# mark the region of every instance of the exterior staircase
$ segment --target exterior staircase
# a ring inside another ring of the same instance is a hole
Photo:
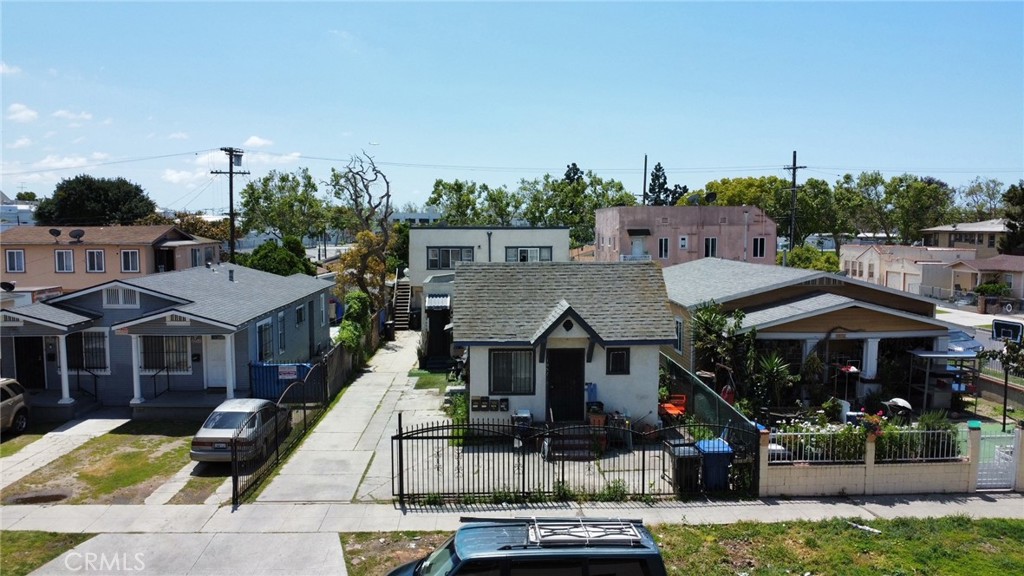
[[[407,277],[397,281],[395,286],[394,309],[394,326],[396,331],[409,329],[409,323],[411,300],[411,285]]]

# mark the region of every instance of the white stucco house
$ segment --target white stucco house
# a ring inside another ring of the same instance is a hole
[[[588,400],[601,401],[606,412],[618,411],[638,419],[657,412],[660,345],[673,343],[676,335],[660,268],[650,262],[600,263],[569,262],[505,263],[470,263],[456,266],[453,323],[454,343],[468,350],[470,419],[506,418],[520,410],[529,410],[535,421],[583,422]]]

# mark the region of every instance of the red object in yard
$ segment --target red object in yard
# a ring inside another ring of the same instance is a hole
[[[730,405],[734,405],[736,393],[734,389],[730,384],[726,384],[721,388],[720,396]]]

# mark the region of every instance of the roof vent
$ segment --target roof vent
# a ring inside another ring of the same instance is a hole
[[[229,282],[234,282],[234,270],[229,270],[229,274],[228,276]]]

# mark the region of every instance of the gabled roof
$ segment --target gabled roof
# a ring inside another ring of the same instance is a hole
[[[961,223],[939,226],[923,229],[920,231],[925,232],[994,232],[1007,232],[1006,219],[993,219],[984,221],[967,223]]]
[[[770,290],[774,288],[805,281],[828,274],[824,272],[770,265],[758,264],[714,258],[703,258],[662,269],[669,299],[685,307],[694,307],[712,300],[719,303]]]
[[[570,312],[580,319],[606,343],[641,343],[660,344],[674,341],[675,327],[668,309],[664,284],[659,269],[652,263],[535,262],[531,263],[492,263],[466,262],[457,264],[453,310],[454,340],[460,345],[496,343],[527,345],[549,328],[554,320]]]
[[[787,302],[782,302],[747,312],[743,319],[741,332],[747,332],[752,328],[762,329],[848,308],[857,307],[928,324],[944,329],[951,328],[951,324],[933,318],[905,312],[831,293],[816,293],[797,298]]]
[[[162,240],[189,240],[214,242],[193,237],[172,225],[154,225],[152,226],[131,226],[77,227],[17,226],[4,231],[0,235],[0,243],[11,244],[52,245],[57,243],[64,245],[153,245]],[[85,233],[81,238],[81,242],[73,242],[69,234],[73,230],[81,230]],[[61,231],[61,235],[56,238],[49,233],[50,228]]]
[[[968,260],[963,260],[947,265],[947,267],[966,267],[981,272],[993,271],[1008,272],[1024,272],[1024,256],[1019,256],[1003,254],[994,257],[970,261]]]
[[[704,258],[665,268],[663,272],[669,300],[688,308],[693,308],[712,300],[719,304],[784,287],[824,278],[851,285],[857,285],[915,300],[934,304],[934,300],[922,296],[849,277],[826,272],[713,258]]]
[[[6,309],[2,312],[6,315],[13,316],[21,319],[59,329],[65,330],[88,324],[98,316],[94,314],[88,314],[60,308],[43,303],[34,303],[29,305]]]
[[[101,285],[55,298],[49,301],[67,308],[78,298],[86,294],[114,286],[129,286],[177,304],[154,311],[143,318],[161,317],[172,311],[220,325],[238,327],[271,311],[285,307],[301,299],[333,286],[333,282],[299,274],[286,277],[227,263],[209,267],[196,267],[178,271],[155,274],[109,282]],[[234,272],[234,281],[229,280],[231,270]],[[134,318],[128,323],[136,323],[141,318]]]

